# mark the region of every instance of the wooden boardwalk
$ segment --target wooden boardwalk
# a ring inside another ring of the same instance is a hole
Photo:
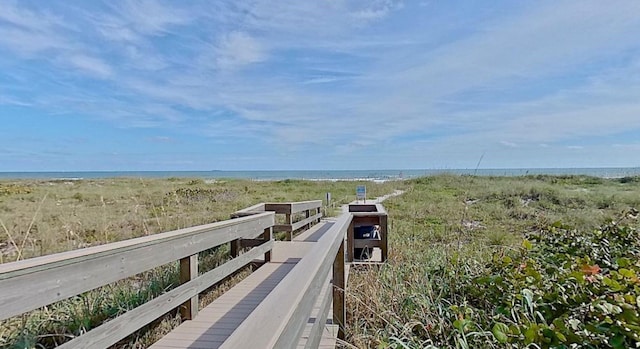
[[[324,221],[296,237],[291,241],[279,241],[274,244],[270,263],[266,263],[242,281],[199,312],[193,320],[187,321],[150,347],[156,349],[165,349],[188,348],[194,349],[219,348],[241,323],[248,318],[255,309],[267,296],[288,274],[294,267],[316,244],[318,240],[334,223],[328,221]],[[321,294],[312,312],[312,316],[306,326],[298,348],[304,348],[317,318],[326,319],[331,312],[331,281],[329,276],[324,284]],[[329,324],[317,324],[325,327],[320,338],[320,348],[335,348],[337,328],[329,320]]]
[[[25,314],[37,309],[128,278],[149,270],[171,264],[179,266],[179,284],[162,294],[60,345],[61,349],[77,348],[100,349],[110,347],[177,308],[185,322],[154,344],[151,348],[334,348],[338,338],[344,339],[346,319],[345,289],[350,267],[360,263],[371,264],[372,260],[360,261],[354,258],[355,248],[374,248],[374,258],[385,262],[388,248],[386,236],[387,214],[381,204],[349,205],[348,211],[332,219],[321,220],[322,200],[285,203],[261,203],[233,213],[232,219],[160,233],[143,237],[0,265],[0,321]],[[250,263],[262,260],[262,266],[205,308],[199,310],[199,295]],[[226,244],[230,247],[230,259],[213,269],[200,273],[198,260],[201,253]],[[383,239],[354,239],[354,229],[379,224]],[[285,232],[288,241],[274,241],[273,232]]]

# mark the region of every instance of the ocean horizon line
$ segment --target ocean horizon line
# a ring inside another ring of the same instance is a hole
[[[429,169],[393,169],[377,170],[373,169],[353,170],[206,170],[202,171],[182,170],[173,170],[165,171],[161,170],[95,171],[0,171],[0,179],[94,179],[127,177],[160,178],[169,178],[173,177],[217,179],[227,178],[233,179],[272,180],[297,179],[312,180],[388,180],[413,178],[432,175],[445,174],[489,176],[557,175],[582,175],[606,178],[618,178],[630,176],[640,176],[640,167],[569,167],[567,168],[463,168],[457,169],[451,168]]]

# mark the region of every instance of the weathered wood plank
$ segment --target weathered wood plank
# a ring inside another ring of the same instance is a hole
[[[380,224],[380,220],[382,216],[354,216],[354,223],[356,227],[361,226],[367,226],[378,225]]]
[[[330,276],[328,277],[323,286],[319,299],[319,308],[305,345],[305,349],[314,349],[318,347],[322,337],[329,311],[331,306],[333,287]]]
[[[179,274],[179,280],[180,284],[185,284],[198,277],[198,254],[193,255],[180,259]],[[198,312],[199,302],[197,292],[194,296],[181,305],[180,312],[183,319],[188,320],[194,319]]]
[[[299,229],[323,217],[321,213],[310,217],[308,217],[303,220],[296,222],[291,225],[291,229],[294,231]]]
[[[290,273],[295,265],[289,264],[268,263],[253,273],[202,310],[196,319],[184,323],[172,331],[172,336],[178,335],[184,338],[191,338],[195,335],[199,338],[198,334],[207,334],[221,336],[225,338],[231,335],[238,326],[249,316],[280,282],[284,278]],[[165,337],[154,344],[151,348],[163,347],[167,345],[165,338],[173,337]],[[216,348],[218,345],[213,345],[208,348]],[[252,332],[248,336],[253,336]]]
[[[291,203],[291,212],[294,213],[300,212],[312,209],[318,208],[322,206],[322,200],[314,200],[310,201],[296,202]]]
[[[262,237],[263,240],[268,241],[273,240],[273,227],[269,227],[264,229]],[[270,250],[264,254],[264,262],[270,262],[271,260],[271,252]]]
[[[349,212],[354,213],[374,213],[378,210],[375,204],[349,204],[348,207]]]
[[[274,245],[272,252],[272,262],[280,263],[284,263],[292,259],[300,259],[309,253],[312,249],[316,247],[316,242],[295,241],[289,242],[277,241]]]
[[[231,214],[230,218],[237,218],[254,215],[260,213],[265,212],[265,204],[263,203],[258,203],[258,204],[239,210]]]
[[[317,242],[330,227],[334,223],[327,221],[323,222],[321,221],[320,223],[313,225],[310,229],[303,231],[299,234],[294,237],[293,241],[300,241]]]
[[[343,339],[345,338],[345,334],[344,330],[346,322],[345,286],[346,288],[345,277],[345,241],[343,239],[337,252],[333,266],[333,286],[332,290],[333,308],[333,324],[339,325],[338,338]],[[351,227],[350,223],[349,227]]]
[[[306,218],[297,222],[289,224],[279,224],[274,226],[274,231],[282,232],[286,232],[291,233],[289,232],[295,231],[309,224],[322,218],[322,214],[320,213],[310,217]],[[292,240],[287,240],[290,241]]]
[[[79,348],[105,348],[112,345],[176,307],[225,278],[255,258],[273,247],[273,241],[270,241],[245,253],[238,257],[225,263],[218,267],[136,308],[129,311],[118,317],[59,347],[60,349]]]
[[[386,213],[378,212],[352,212],[352,215],[355,217],[373,217],[382,216],[386,215]]]
[[[374,247],[378,247],[382,248],[383,244],[383,240],[371,239],[354,239],[353,247],[356,248]]]
[[[380,233],[382,241],[381,248],[381,262],[386,262],[388,257],[389,248],[388,247],[388,216],[385,215],[380,217],[380,223],[381,231]]]
[[[240,238],[253,238],[263,233],[264,229],[274,224],[274,213],[263,213],[257,215],[195,227],[94,247],[0,265],[0,320],[26,312],[48,304],[68,298],[98,287],[186,257],[206,249]]]
[[[263,239],[241,239],[243,240],[239,240],[241,249],[243,249],[249,247],[253,247],[258,246],[264,243],[266,241]]]
[[[354,258],[354,250],[353,246],[354,242],[354,234],[355,224],[353,219],[347,231],[347,239],[346,237],[347,243],[346,247],[347,251],[347,262],[353,262]]]
[[[343,214],[318,242],[317,247],[302,259],[288,275],[284,278],[255,310],[222,345],[221,348],[287,348],[296,346],[323,284],[329,274],[341,244],[343,244],[345,233],[352,219],[351,214]],[[282,302],[287,299],[287,303]]]
[[[322,200],[314,200],[310,201],[306,201],[286,203],[265,203],[264,207],[265,211],[274,211],[279,214],[291,214],[300,212],[311,209],[317,208],[322,206]]]
[[[290,203],[265,203],[265,211],[273,211],[278,214],[291,214],[292,212]]]

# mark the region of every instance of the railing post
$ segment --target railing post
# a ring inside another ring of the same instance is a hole
[[[345,243],[343,238],[334,262],[333,269],[333,324],[339,325],[338,334],[338,338],[344,341],[345,337],[346,311],[345,300],[345,290],[346,292],[345,283]]]
[[[239,256],[239,252],[241,248],[241,244],[240,239],[235,239],[230,242],[230,255],[233,259],[234,258]]]
[[[316,209],[316,214],[320,214],[322,211],[321,212],[322,207],[321,206]],[[316,223],[320,223],[321,219],[322,218],[318,218],[316,222]]]
[[[311,215],[311,210],[309,209],[308,208],[305,212],[305,219],[309,218]],[[310,222],[306,224],[305,228],[306,230],[310,229],[311,225],[311,222]]]
[[[264,230],[262,238],[266,241],[264,242],[271,240],[272,238],[273,227],[269,227]],[[266,263],[270,262],[271,258],[271,251],[269,251],[264,254],[264,258],[265,262]]]
[[[286,213],[285,216],[285,224],[289,225],[290,227],[292,224],[292,214],[290,213]],[[292,241],[293,236],[293,232],[294,231],[290,230],[286,232],[286,240],[288,241]]]
[[[347,232],[347,262],[353,262],[354,258],[354,236],[355,232],[354,231],[355,227],[354,223],[356,219],[355,218],[357,217],[354,217],[349,226]]]
[[[379,219],[379,223],[381,228],[381,232],[380,233],[382,241],[381,252],[381,262],[386,262],[388,254],[388,229],[387,225],[388,223],[388,219],[387,215],[382,215]]]
[[[198,254],[196,254],[180,259],[180,269],[179,280],[180,284],[183,284],[198,277]],[[181,305],[180,312],[183,319],[188,320],[194,319],[198,312],[199,304],[199,298],[197,293],[196,295]]]

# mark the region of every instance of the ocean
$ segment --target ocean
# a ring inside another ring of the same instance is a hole
[[[91,171],[69,172],[0,172],[0,179],[93,179],[122,177],[131,178],[167,178],[174,177],[212,179],[235,179],[268,180],[301,179],[308,180],[356,180],[381,181],[403,179],[434,175],[447,173],[459,175],[500,176],[518,176],[543,174],[552,175],[583,175],[606,178],[618,178],[630,176],[640,176],[640,167],[633,168],[548,168],[484,169],[408,169],[382,170],[281,170],[259,171]]]

